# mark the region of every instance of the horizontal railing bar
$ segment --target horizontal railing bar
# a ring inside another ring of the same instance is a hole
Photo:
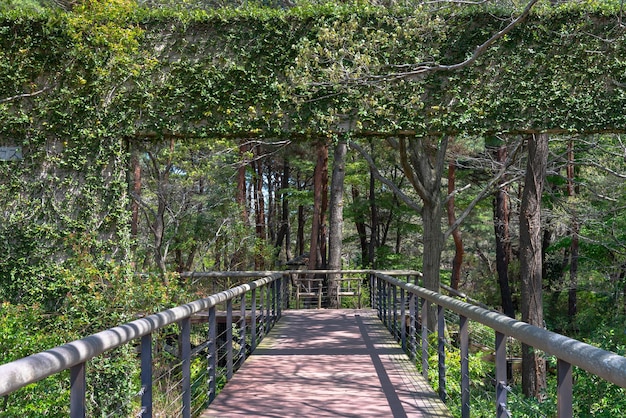
[[[180,277],[203,277],[226,278],[236,278],[265,277],[272,276],[278,274],[282,274],[285,272],[269,271],[228,271],[224,272],[208,271],[203,271],[199,272],[186,272],[180,273]]]
[[[626,358],[571,338],[511,318],[505,315],[476,306],[426,289],[397,279],[385,274],[374,272],[377,276],[391,283],[404,288],[431,302],[462,315],[531,346],[546,352],[598,376],[621,387],[626,387]]]
[[[352,269],[350,270],[288,270],[280,271],[281,274],[366,274],[379,273],[392,276],[413,275],[422,276],[421,272],[413,270],[381,270],[359,269]],[[257,277],[264,277],[279,273],[275,271],[230,271],[226,272],[206,271],[195,271],[193,272],[186,272],[180,273],[180,276],[184,278],[190,277],[199,278],[234,278]]]
[[[25,386],[89,360],[107,351],[118,347],[133,340],[189,317],[198,312],[209,308],[233,298],[253,289],[267,284],[281,277],[283,273],[269,272],[269,274],[253,282],[241,285],[193,302],[163,311],[89,336],[0,366],[0,396],[11,393]]]

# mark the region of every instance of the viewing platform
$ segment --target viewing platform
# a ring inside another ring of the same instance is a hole
[[[452,417],[447,409],[376,316],[376,311],[369,309],[342,309],[338,310],[291,310],[284,312],[282,318],[219,394],[202,417],[351,417]]]

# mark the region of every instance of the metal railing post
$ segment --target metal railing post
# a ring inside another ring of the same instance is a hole
[[[411,292],[409,294],[409,318],[410,322],[409,325],[409,334],[410,348],[409,355],[411,360],[415,361],[417,356],[416,339],[416,316],[417,296]]]
[[[251,324],[250,328],[251,338],[251,353],[256,349],[257,337],[257,328],[256,305],[256,288],[253,288],[251,292]]]
[[[258,312],[258,316],[257,321],[258,331],[256,336],[258,341],[263,338],[265,315],[265,288],[261,286],[258,290],[259,298],[259,303],[257,308]],[[256,342],[255,345],[256,348]]]
[[[507,386],[506,341],[505,335],[496,331],[495,336],[495,343],[496,357],[495,361],[496,373],[496,414],[497,418],[509,417],[509,412],[507,408]]]
[[[392,334],[395,340],[398,341],[400,340],[400,337],[398,325],[398,287],[394,285],[392,287],[393,291],[392,304],[393,308],[392,315]]]
[[[217,334],[216,330],[217,326],[216,315],[216,310],[215,306],[209,307],[209,314],[208,321],[209,325],[208,340],[208,353],[207,357],[208,363],[208,392],[209,404],[214,400],[216,395],[217,361],[218,350],[217,349]]]
[[[272,281],[269,285],[269,292],[271,296],[271,314],[270,318],[272,319],[268,322],[270,322],[268,325],[268,332],[274,324],[276,320],[276,316],[277,310],[276,306],[277,302],[277,295],[276,293],[277,289],[277,285],[276,281]]]
[[[557,362],[557,402],[558,418],[567,418],[573,416],[573,410],[572,406],[573,402],[573,396],[572,389],[573,391],[572,376],[572,365],[564,360],[558,359]]]
[[[370,305],[372,309],[376,309],[379,307],[377,306],[376,305],[376,276],[374,276],[374,273],[370,273],[369,275],[370,291]]]
[[[460,314],[459,331],[460,346],[461,386],[461,418],[470,418],[470,389],[469,366],[469,341],[468,318]]]
[[[386,323],[387,327],[392,333],[392,335],[394,335],[392,325],[392,320],[393,320],[392,316],[393,298],[392,300],[393,295],[393,291],[391,283],[387,282],[386,283],[386,287],[387,291],[386,296],[386,309],[387,307],[386,316]]]
[[[445,324],[444,309],[442,305],[437,305],[438,327],[438,370],[439,388],[438,390],[440,399],[445,403],[447,398],[446,385],[446,372],[445,359],[446,355],[445,350]]]
[[[86,413],[85,403],[86,389],[86,380],[85,369],[86,363],[82,362],[70,368],[70,418],[84,418]]]
[[[321,281],[318,281],[318,289],[317,308],[320,309],[321,309],[322,305],[323,289],[323,281],[319,280]]]
[[[179,340],[181,357],[181,370],[182,378],[181,382],[182,400],[182,418],[191,418],[191,386],[190,365],[191,361],[190,358],[191,354],[190,337],[190,318],[188,317],[180,321],[181,335]]]
[[[283,277],[281,274],[280,278],[276,279],[277,293],[277,319],[280,319],[282,316],[282,308],[284,304],[283,297]]]
[[[377,307],[378,315],[379,319],[384,321],[384,314],[383,299],[384,301],[383,294],[383,290],[382,279],[377,276],[376,278],[377,298]]]
[[[400,292],[400,338],[401,344],[403,351],[407,352],[407,347],[406,324],[406,300],[405,289],[401,287]]]
[[[422,322],[421,337],[422,361],[422,373],[425,379],[428,381],[428,370],[429,366],[428,361],[428,302],[422,298],[421,315]]]
[[[142,414],[141,416],[151,418],[153,413],[152,412],[152,334],[150,333],[145,335],[141,339],[141,376],[142,394],[141,398]]]
[[[241,317],[240,324],[240,342],[239,359],[239,363],[238,367],[241,367],[245,361],[246,357],[246,349],[247,351],[246,343],[246,328],[247,324],[246,311],[246,293],[242,293],[240,302],[241,304],[240,319]]]
[[[264,324],[265,325],[264,330],[263,337],[268,334],[271,327],[271,311],[272,307],[271,292],[271,283],[265,285],[266,298],[265,303],[266,312]]]
[[[225,331],[226,335],[226,368],[227,366],[226,377],[227,381],[231,381],[233,374],[233,343],[232,322],[233,312],[232,303],[232,299],[229,299],[226,303],[226,327]]]

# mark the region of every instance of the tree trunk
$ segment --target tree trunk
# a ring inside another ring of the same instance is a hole
[[[576,328],[577,302],[577,279],[579,251],[579,236],[580,226],[578,221],[576,208],[572,207],[572,239],[570,249],[571,258],[570,267],[570,279],[568,295],[568,315],[570,326],[574,331]],[[574,143],[572,139],[568,142],[567,157],[567,185],[568,196],[572,202],[576,194],[574,183]]]
[[[259,243],[263,243],[266,238],[265,200],[263,192],[263,171],[262,160],[258,159],[255,165],[255,224],[256,236]],[[265,270],[265,261],[263,255],[257,250],[254,257],[255,261],[255,270]]]
[[[455,255],[453,261],[453,265],[450,285],[453,289],[458,290],[461,276],[461,267],[462,265],[464,252],[461,234],[458,228],[455,228],[452,234],[455,247]],[[454,224],[456,220],[455,211],[455,201],[454,197],[455,183],[455,161],[450,161],[448,168],[448,192],[449,198],[447,202],[447,211],[448,223],[450,226]]]
[[[317,160],[314,172],[314,210],[311,229],[310,252],[308,268],[310,270],[318,269],[322,267],[322,258],[320,241],[322,237],[322,196],[324,188],[322,183],[324,176],[323,172],[324,167],[327,163],[327,146],[320,142],[317,149]]]
[[[522,321],[543,328],[542,279],[542,261],[541,250],[542,246],[541,229],[541,200],[547,167],[548,149],[548,134],[538,134],[531,137],[528,142],[528,158],[522,200],[520,210],[520,260],[522,307]],[[525,395],[542,399],[546,384],[546,366],[545,359],[531,347],[522,344],[522,387]]]
[[[299,205],[297,215],[297,235],[296,239],[297,255],[303,255],[305,250],[304,239],[305,216],[304,207],[303,205]]]
[[[131,207],[131,212],[132,216],[131,221],[131,235],[133,238],[137,237],[139,220],[139,199],[141,195],[141,187],[142,183],[141,174],[141,166],[138,154],[138,150],[133,147],[131,154],[131,163],[133,171],[133,189]]]
[[[443,235],[441,227],[442,217],[442,208],[441,201],[438,199],[431,202],[424,202],[422,214],[424,232],[423,265],[423,286],[428,289],[439,292],[441,255],[443,244]],[[428,313],[428,327],[431,331],[436,329],[436,307],[430,306]]]
[[[371,222],[370,223],[370,235],[368,251],[368,264],[375,268],[376,268],[376,251],[379,246],[379,219],[376,199],[375,178],[374,174],[371,168],[370,169],[369,198]]]
[[[360,209],[360,194],[358,188],[352,185],[352,195],[354,204],[359,208],[355,212],[355,225],[359,239],[360,246],[361,252],[361,264],[363,267],[367,267],[371,266],[368,255],[368,251],[369,247],[367,239],[367,234],[366,230],[365,217]]]
[[[328,261],[328,269],[333,270],[338,270],[342,268],[341,258],[343,234],[343,204],[345,169],[345,159],[347,151],[347,144],[345,138],[340,138],[335,148],[334,155],[331,189],[330,199]],[[338,308],[337,291],[339,274],[329,274],[328,288],[329,308]]]
[[[297,250],[295,255],[299,256],[304,254],[305,246],[304,234],[305,222],[305,212],[304,205],[300,204],[297,211],[297,222],[296,245]],[[299,172],[296,179],[297,185],[297,190],[300,191],[306,186],[306,181],[300,181],[300,174]]]
[[[289,161],[285,158],[283,165],[283,172],[281,182],[281,200],[282,204],[281,209],[281,223],[279,231],[277,235],[276,246],[277,258],[279,258],[284,242],[285,252],[284,252],[286,262],[292,258],[291,249],[289,210],[289,202],[287,190],[289,186],[290,168]]]
[[[237,192],[236,201],[240,208],[241,212],[242,219],[247,225],[248,219],[248,214],[246,202],[246,168],[247,164],[245,154],[248,150],[247,146],[243,142],[239,147],[239,151],[241,160],[237,172]]]
[[[264,191],[267,195],[266,228],[267,229],[265,239],[270,242],[275,242],[277,234],[276,225],[277,224],[276,219],[277,210],[276,206],[277,202],[276,197],[276,188],[275,175],[272,164],[268,163],[266,166],[265,176],[266,174],[266,186],[264,187]]]
[[[442,211],[441,182],[444,169],[448,142],[449,137],[445,136],[438,141],[433,138],[418,138],[412,137],[400,138],[398,145],[403,172],[423,202],[422,212],[424,249],[423,250],[423,281],[424,287],[435,292],[439,292],[440,284],[440,264],[444,235],[442,231]],[[436,310],[434,306],[429,306],[427,319],[429,328],[433,330],[436,323]]]
[[[496,267],[503,311],[505,315],[514,318],[515,312],[512,300],[512,296],[509,282],[508,269],[511,256],[511,247],[509,231],[509,215],[510,217],[509,205],[508,186],[502,186],[495,192],[495,196],[493,201],[494,211],[494,225],[496,245]],[[496,161],[500,164],[504,164],[507,158],[507,147],[503,144],[494,151]],[[507,179],[503,176],[502,180]]]
[[[328,190],[329,179],[328,172],[328,143],[324,143],[322,150],[322,173],[321,184],[322,188],[320,222],[320,239],[319,244],[321,265],[322,269],[327,267],[327,249],[328,235],[327,216],[329,207]]]

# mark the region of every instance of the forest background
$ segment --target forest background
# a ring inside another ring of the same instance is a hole
[[[201,291],[178,278],[181,271],[279,269],[296,256],[306,255],[310,267],[410,268],[424,271],[428,287],[437,288],[440,280],[512,316],[524,317],[523,282],[529,263],[524,262],[523,204],[532,166],[541,168],[535,214],[540,215],[538,291],[547,302],[539,324],[620,353],[625,352],[626,270],[626,143],[626,48],[621,2],[493,3],[484,4],[391,2],[236,4],[231,2],[25,1],[0,2],[0,144],[11,150],[0,165],[0,205],[2,209],[0,277],[0,362],[5,362],[184,301]],[[330,256],[329,230],[334,167],[343,167],[343,224],[339,258]],[[124,385],[116,376],[130,373],[122,357],[104,359],[93,384]],[[616,408],[581,399],[579,409],[588,412]],[[61,395],[45,404],[29,403],[43,412],[68,401]],[[94,398],[93,405],[115,403]]]

